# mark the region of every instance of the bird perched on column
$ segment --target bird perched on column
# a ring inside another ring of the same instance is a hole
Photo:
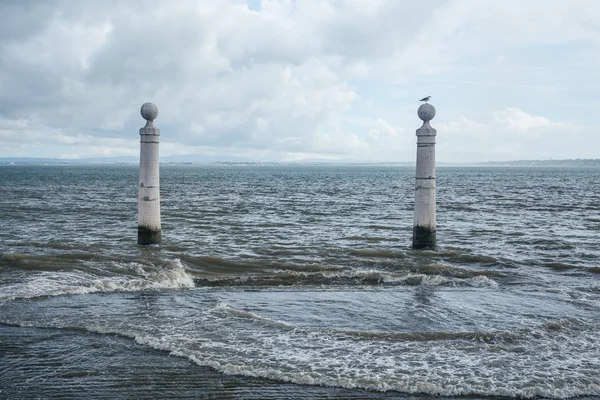
[[[431,96],[427,96],[423,98],[418,101],[424,101],[426,103],[430,100]]]

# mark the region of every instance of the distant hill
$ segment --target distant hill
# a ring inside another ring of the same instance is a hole
[[[76,164],[80,164],[80,160],[68,159],[41,158],[14,157],[7,158],[0,158],[0,164],[21,164],[44,165],[51,164],[55,165]]]
[[[505,161],[478,163],[480,165],[505,166],[545,166],[552,167],[550,166],[558,167],[589,166],[600,166],[600,159],[567,159],[559,160],[549,159],[547,160],[527,160]]]
[[[400,166],[414,166],[416,162],[388,162],[334,161],[323,159],[310,159],[286,162],[277,162],[261,161],[230,157],[225,160],[218,157],[209,157],[198,155],[173,155],[160,157],[161,164],[207,164],[230,165],[377,165]],[[32,165],[80,165],[84,164],[105,165],[139,165],[139,157],[122,156],[120,157],[112,157],[77,159],[33,158],[8,157],[0,158],[0,165],[12,164],[19,165],[27,164]],[[550,159],[546,160],[532,160],[498,161],[462,163],[449,163],[441,161],[436,162],[438,166],[511,166],[534,167],[600,167],[600,159],[573,159],[555,160]]]

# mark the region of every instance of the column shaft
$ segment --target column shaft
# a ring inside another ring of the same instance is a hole
[[[148,121],[146,127],[140,129],[140,169],[138,199],[138,244],[143,245],[161,243],[161,238],[160,191],[159,178],[159,140],[160,130],[151,126],[152,122]]]
[[[419,249],[424,248],[435,249],[436,243],[436,184],[435,161],[435,140],[436,130],[431,127],[426,121],[421,128],[417,130],[417,151],[416,172],[415,195],[414,215],[412,247]]]

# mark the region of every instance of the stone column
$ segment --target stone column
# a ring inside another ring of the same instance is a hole
[[[435,109],[431,104],[425,103],[420,106],[418,110],[418,116],[423,122],[423,126],[416,131],[417,141],[416,177],[413,234],[412,247],[416,249],[435,249],[436,245],[436,185],[435,162],[435,138],[437,133],[435,129],[430,126],[429,121],[433,119],[436,113]]]
[[[139,130],[140,136],[140,168],[138,202],[138,244],[142,245],[157,244],[161,242],[160,194],[159,179],[159,140],[160,130],[154,126],[153,121],[158,115],[158,107],[152,103],[144,103],[141,108],[141,116],[148,121],[145,126]]]

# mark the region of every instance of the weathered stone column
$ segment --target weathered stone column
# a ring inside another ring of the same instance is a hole
[[[161,243],[160,193],[159,180],[159,140],[160,130],[154,126],[153,121],[158,115],[158,107],[152,103],[144,103],[141,108],[141,116],[148,121],[145,126],[139,130],[140,136],[140,168],[138,202],[138,245],[144,245]]]
[[[423,126],[416,131],[417,141],[416,177],[413,234],[412,247],[416,249],[435,249],[436,243],[436,184],[435,161],[435,138],[437,133],[435,129],[430,126],[429,121],[433,119],[436,113],[435,109],[431,104],[425,103],[420,106],[418,110],[418,116],[423,122]]]

